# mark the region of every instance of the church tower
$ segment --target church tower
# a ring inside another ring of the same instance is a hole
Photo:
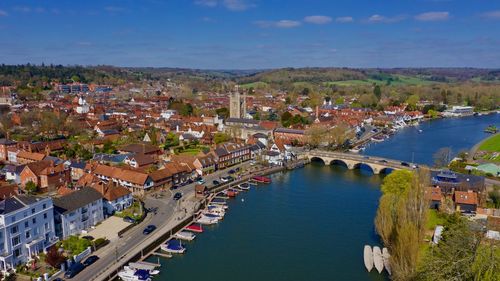
[[[244,93],[242,97],[239,91],[239,86],[235,86],[235,91],[230,93],[230,118],[245,118],[246,116],[246,93]]]

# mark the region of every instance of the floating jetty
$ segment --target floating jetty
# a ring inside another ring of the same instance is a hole
[[[390,276],[392,273],[390,265],[390,255],[387,248],[384,247],[382,250],[382,255],[384,267]]]
[[[373,254],[371,246],[367,245],[365,245],[364,248],[364,262],[365,266],[369,273],[373,268],[374,264],[373,258]]]
[[[373,249],[373,259],[374,265],[378,272],[380,273],[383,271],[384,267],[383,257],[382,254],[381,250],[378,246],[374,246]]]

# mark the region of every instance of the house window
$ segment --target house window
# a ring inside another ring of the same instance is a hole
[[[15,249],[14,251],[14,255],[16,258],[20,256],[21,254],[21,253],[20,249]]]
[[[26,231],[25,235],[26,239],[29,239],[31,236],[30,231]]]
[[[16,225],[17,226],[13,226],[11,229],[11,234],[14,234],[18,232],[18,226]]]
[[[47,223],[45,223],[45,230],[48,231],[49,229],[49,224]]]
[[[33,215],[35,212],[35,208],[32,208],[31,211]]]
[[[47,219],[47,213],[44,213],[43,215],[44,219]]]
[[[36,224],[36,218],[33,218],[32,220],[33,224]]]
[[[16,221],[15,215],[14,214],[11,218],[11,221],[12,223]]]
[[[43,207],[43,209],[46,209],[46,204],[44,202]]]
[[[29,226],[29,221],[25,221],[25,228],[28,228]]]
[[[13,237],[12,240],[12,245],[15,246],[19,245],[20,244],[20,240],[19,236],[15,236],[17,237]]]

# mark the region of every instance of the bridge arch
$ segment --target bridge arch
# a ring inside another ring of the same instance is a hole
[[[349,163],[344,160],[338,159],[334,159],[330,161],[330,165],[334,165],[341,166],[346,168],[351,169]]]
[[[322,163],[323,165],[327,165],[329,163],[322,158],[323,157],[313,156],[315,157],[311,157],[310,160],[311,162]]]
[[[360,169],[360,170],[364,168],[370,171],[374,174],[378,174],[379,172],[379,170],[375,167],[368,163],[359,162],[359,163],[354,164],[353,169]]]
[[[382,174],[389,174],[395,170],[394,168],[386,167],[384,168],[382,168],[379,173]]]

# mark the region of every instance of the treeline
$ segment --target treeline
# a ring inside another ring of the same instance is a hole
[[[33,65],[29,64],[23,65],[8,65],[2,64],[0,67],[0,86],[15,86],[21,88],[31,88],[48,89],[50,82],[66,83],[73,82],[92,83],[112,85],[121,85],[128,81],[136,81],[140,78],[134,73],[117,67],[105,66],[86,67],[82,66],[45,65]]]

